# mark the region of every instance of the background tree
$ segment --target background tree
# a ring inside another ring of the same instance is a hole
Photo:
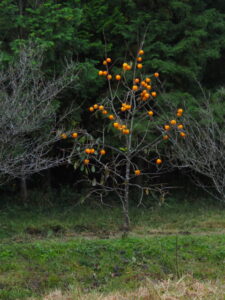
[[[188,169],[194,183],[198,185],[207,191],[214,198],[225,203],[225,123],[224,119],[225,115],[224,99],[225,95],[224,89],[220,89],[215,95],[208,95],[204,94],[204,106],[199,106],[197,111],[195,113],[195,117],[190,116],[190,114],[186,114],[184,121],[187,133],[187,138],[181,143],[174,143],[173,152],[172,150],[170,159],[171,159],[176,167]]]
[[[57,116],[57,110],[59,106],[58,98],[60,93],[73,82],[78,78],[78,70],[76,65],[72,63],[68,63],[62,72],[62,75],[49,80],[45,76],[42,71],[43,57],[43,49],[31,45],[27,48],[22,48],[17,58],[6,67],[0,70],[0,130],[1,134],[0,141],[0,175],[5,178],[22,178],[24,194],[26,196],[25,178],[31,175],[63,163],[66,158],[65,153],[56,150],[52,151],[53,147],[58,140],[61,139],[60,132],[61,121],[65,117],[65,113]]]

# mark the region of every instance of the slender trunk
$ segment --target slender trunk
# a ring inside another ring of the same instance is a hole
[[[25,177],[22,177],[20,183],[21,198],[23,203],[25,204],[27,203],[28,195],[27,186],[27,182]]]
[[[130,160],[127,160],[126,165],[125,183],[124,194],[123,212],[124,216],[124,231],[126,232],[130,230],[130,226],[129,209],[129,188],[130,170]]]
[[[130,124],[127,124],[130,129],[131,133],[129,135],[126,140],[127,151],[126,160],[125,182],[124,193],[123,211],[124,217],[124,233],[130,231],[130,226],[129,207],[129,202],[130,176],[131,161],[130,158],[132,143],[133,120],[133,114],[132,117],[129,121]],[[132,104],[132,98],[130,102],[132,106],[134,102],[135,104],[135,98],[133,98],[133,102]]]

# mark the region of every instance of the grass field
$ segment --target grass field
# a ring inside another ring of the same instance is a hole
[[[178,204],[173,202],[162,207],[131,209],[132,231],[127,238],[122,238],[120,209],[116,208],[88,207],[83,206],[47,208],[49,209],[9,207],[0,210],[0,299],[10,300],[25,299],[116,299],[225,299],[225,210],[216,206],[203,204],[199,202],[191,203],[186,202]]]

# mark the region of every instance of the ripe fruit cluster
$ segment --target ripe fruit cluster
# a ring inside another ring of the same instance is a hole
[[[114,122],[113,125],[113,127],[117,129],[122,132],[122,133],[126,135],[130,134],[130,130],[128,129],[126,125],[123,125],[117,122]],[[94,104],[93,106],[89,107],[89,111],[93,112],[96,109],[100,110],[104,115],[108,114],[108,113],[107,109],[106,111],[103,105]],[[128,110],[131,110],[132,106],[126,103],[122,103],[122,107],[121,105],[120,109],[123,113],[124,112]],[[111,115],[108,115],[109,120],[115,120],[115,116],[113,114],[109,114]]]
[[[92,154],[96,154],[97,151],[93,148],[86,148],[85,147],[84,152],[89,155]],[[104,149],[100,149],[99,152],[100,155],[102,156],[106,154],[106,150]],[[87,165],[90,163],[90,159],[84,159],[83,162],[86,166]]]
[[[152,86],[150,84],[152,79],[148,77],[144,79],[146,80],[141,80],[140,78],[136,78],[134,79],[134,83],[131,89],[132,89],[133,92],[138,92],[138,93],[140,97],[137,99],[145,101],[149,99],[153,99],[158,96],[157,95],[156,91],[150,91],[152,90]],[[103,61],[103,65],[106,66],[106,70],[101,70],[97,73],[101,76],[105,76],[108,80],[110,80],[114,77],[109,73],[109,65],[112,61],[112,59],[111,58],[107,58]],[[143,61],[142,54],[143,56],[144,52],[141,48],[138,52],[137,62],[136,66],[138,69],[142,69],[143,67],[142,63],[139,63]],[[128,71],[132,69],[132,66],[126,62],[125,61],[122,65],[123,72],[124,71]],[[122,74],[118,74],[114,76],[116,80],[119,81],[122,79]],[[155,78],[159,78],[159,74],[160,73],[156,72],[153,74]],[[90,111],[93,111],[93,108],[91,106]],[[122,109],[120,110],[125,111],[123,107]],[[140,90],[141,93],[139,93]]]
[[[142,63],[139,63],[143,61],[141,60],[143,60],[141,56],[142,54],[143,56],[144,52],[141,48],[141,50],[139,50],[138,54],[139,56],[137,58],[138,63],[137,66],[138,69],[142,69],[143,67]]]
[[[95,112],[93,111],[97,109],[99,110],[103,113],[101,114],[107,115],[108,113],[108,112],[104,107],[103,105],[94,104],[93,106],[89,107],[89,111],[91,112]]]
[[[95,153],[95,149],[93,148],[87,148],[83,151],[87,154],[94,154]]]
[[[122,107],[121,105],[120,110],[124,112],[124,111],[131,110],[132,106],[131,105],[126,103],[122,103]]]
[[[168,130],[169,132],[172,128],[174,129],[178,129],[179,135],[183,138],[187,137],[186,136],[186,133],[183,131],[184,127],[182,123],[177,124],[177,121],[174,119],[173,119],[169,121],[170,125],[169,124],[165,124],[164,127],[164,131],[168,133],[166,135],[164,132],[163,139],[164,140],[168,140],[169,138],[169,137]],[[180,117],[183,115],[183,110],[182,108],[178,108],[176,114],[179,118]]]
[[[124,71],[128,71],[132,69],[131,65],[130,65],[127,63],[123,63],[122,67]]]
[[[72,132],[71,135],[71,137],[75,139],[78,138],[78,133],[76,132]],[[69,136],[65,133],[63,133],[60,135],[61,139],[67,139]]]
[[[147,77],[146,79],[141,81],[140,78],[135,78],[134,81],[134,85],[132,86],[132,90],[135,92],[141,91],[140,97],[139,99],[144,101],[155,98],[157,95],[157,93],[155,91],[149,92],[152,88],[151,84],[150,86],[151,80],[151,78]],[[139,50],[137,60],[138,62],[142,62],[143,58],[140,56],[144,54],[144,52],[141,48],[141,50]],[[142,69],[143,68],[143,64],[142,63],[138,63],[137,66],[138,69]],[[158,78],[159,77],[159,73],[154,73],[154,77]],[[138,85],[139,83],[139,87]]]
[[[135,78],[134,81],[135,84],[132,86],[132,90],[135,92],[141,92],[140,94],[140,98],[138,98],[139,100],[146,101],[146,100],[155,98],[157,95],[158,94],[154,91],[150,92],[150,91],[152,88],[151,84],[150,86],[151,80],[152,79],[148,77],[144,79],[146,80],[142,80],[141,82],[140,78]]]
[[[124,135],[130,134],[130,130],[128,129],[126,125],[123,125],[117,122],[114,122],[113,124],[114,128],[118,129],[120,131],[124,134],[126,134]]]
[[[99,70],[101,71],[98,72],[99,76],[107,76],[108,72],[106,71]]]
[[[87,148],[83,151],[87,154],[93,154],[97,151],[93,148]],[[105,155],[106,153],[107,152],[103,149],[102,149],[98,152],[102,155]]]
[[[183,110],[184,109],[180,108],[178,109],[177,110],[177,116],[180,117],[183,115]]]

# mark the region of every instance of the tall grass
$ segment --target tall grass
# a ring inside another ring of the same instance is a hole
[[[85,294],[78,290],[74,290],[67,293],[64,293],[59,290],[57,290],[47,295],[42,298],[44,300],[225,300],[225,287],[223,283],[219,281],[201,281],[197,280],[190,276],[184,276],[176,281],[169,279],[157,282],[154,283],[152,280],[148,279],[145,282],[141,287],[133,291],[125,292],[116,292],[106,295],[94,292],[93,293]],[[33,298],[29,300],[37,300]]]

